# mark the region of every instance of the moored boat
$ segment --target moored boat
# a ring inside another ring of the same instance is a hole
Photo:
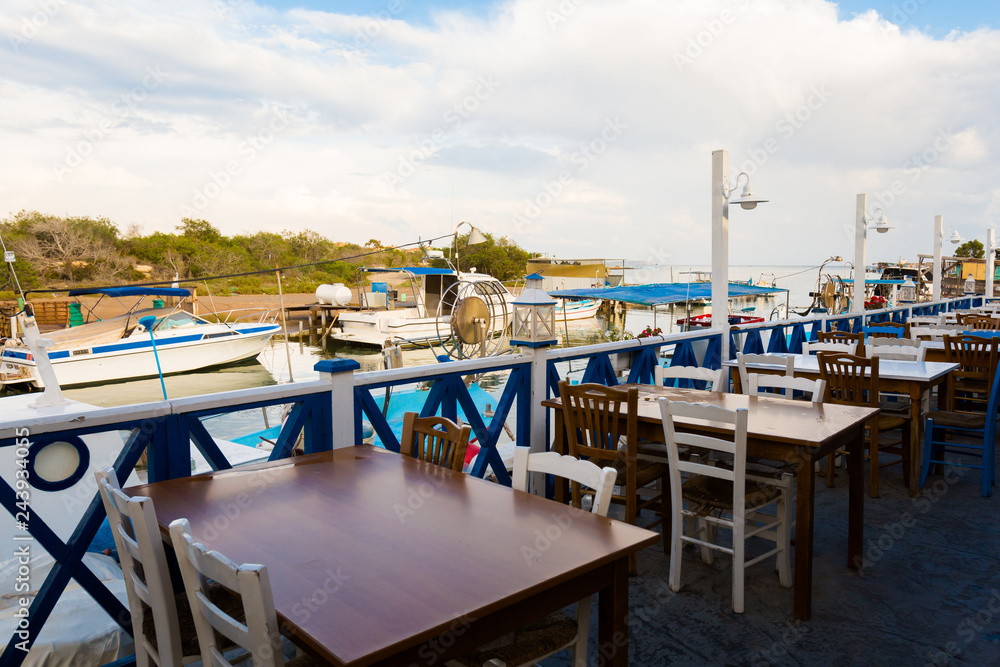
[[[118,297],[141,297],[125,314],[45,334],[49,340],[48,353],[57,380],[62,387],[156,376],[161,369],[163,374],[180,373],[233,363],[257,356],[280,329],[279,325],[265,321],[266,311],[254,316],[256,321],[214,322],[180,309],[180,302],[173,308],[139,308],[145,296],[182,298],[190,296],[190,291],[180,288],[126,287],[72,290],[70,296],[95,295]],[[21,341],[9,339],[0,350],[0,386],[29,383],[37,387],[44,386],[31,350]],[[150,316],[156,318],[149,330],[139,320]]]

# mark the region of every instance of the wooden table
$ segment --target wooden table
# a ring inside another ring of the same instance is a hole
[[[639,387],[639,437],[660,440],[664,437],[659,406],[656,401],[660,397],[681,401],[707,403],[730,409],[748,408],[748,455],[797,463],[796,532],[794,582],[794,612],[796,619],[809,620],[811,613],[814,489],[813,462],[840,448],[848,450],[849,496],[847,565],[856,570],[862,561],[864,424],[878,409],[849,406],[814,404],[777,398],[761,398],[735,394],[639,385],[626,385]],[[554,450],[565,452],[565,430],[560,399],[549,399],[542,404],[556,410]],[[678,425],[693,430],[711,430],[704,422],[677,419]]]
[[[920,492],[919,483],[923,424],[921,408],[924,396],[934,387],[943,384],[951,372],[960,366],[954,363],[902,361],[881,359],[879,363],[879,385],[881,391],[908,395],[910,402],[910,469],[903,472],[912,497],[917,497]],[[820,378],[818,359],[815,355],[792,355],[794,359],[794,376]],[[774,374],[784,374],[784,367],[762,364],[747,364],[747,369],[757,373]],[[734,373],[734,391],[742,391],[739,373]],[[728,361],[723,364],[729,367],[737,367],[737,361]]]
[[[268,568],[279,621],[292,631],[294,640],[317,659],[333,665],[385,665],[437,664],[594,593],[598,593],[602,664],[625,666],[628,662],[628,555],[659,540],[658,534],[379,449],[354,447],[129,488],[127,494],[151,496],[164,536],[171,520],[188,517],[195,538],[239,563],[264,563]]]

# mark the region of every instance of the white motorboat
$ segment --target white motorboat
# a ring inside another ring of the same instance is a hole
[[[254,321],[211,321],[180,309],[180,302],[173,308],[139,308],[141,298],[122,315],[44,334],[50,341],[48,355],[60,386],[82,385],[158,375],[157,355],[162,374],[179,373],[228,364],[256,357],[281,327],[266,320],[266,311],[253,314]],[[28,383],[41,388],[44,384],[38,372],[32,352],[21,340],[8,339],[0,350],[0,386]],[[72,290],[69,296],[92,295],[119,297],[189,297],[190,291],[180,288],[126,287]],[[149,331],[139,320],[150,316],[156,318]]]
[[[383,347],[387,341],[410,346],[427,345],[458,337],[464,342],[487,340],[503,335],[512,322],[514,297],[504,285],[490,275],[474,272],[458,272],[451,269],[422,267],[377,268],[363,267],[358,271],[360,310],[344,312],[339,315],[340,332],[332,334],[332,338],[350,344]],[[384,291],[367,291],[362,286],[367,273],[396,273],[408,279],[410,290],[389,290],[386,283],[371,283]],[[471,327],[480,327],[479,331],[465,331]]]
[[[599,299],[584,299],[576,300],[558,299],[555,309],[555,318],[557,322],[579,320],[591,318],[595,316],[602,305],[603,301]]]

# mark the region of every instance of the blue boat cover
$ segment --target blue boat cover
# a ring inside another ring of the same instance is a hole
[[[190,296],[190,291],[183,288],[155,287],[125,286],[120,287],[96,288],[83,288],[68,291],[69,296],[73,296],[99,294],[115,297],[130,296],[168,296],[185,297]]]
[[[392,267],[388,268],[364,267],[363,270],[367,272],[385,273],[400,272],[407,272],[416,275],[450,275],[454,273],[451,269],[442,268],[420,267]]]
[[[711,283],[704,282],[694,283],[665,283],[603,288],[589,288],[549,291],[550,296],[568,299],[585,299],[590,298],[611,300],[643,305],[658,305],[684,302],[697,299],[711,299]],[[728,288],[729,298],[745,296],[766,295],[789,291],[784,289],[729,283]]]

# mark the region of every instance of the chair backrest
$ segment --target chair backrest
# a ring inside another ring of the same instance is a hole
[[[663,368],[663,378],[666,386],[685,386],[719,392],[724,390],[723,384],[724,368],[716,370],[702,367],[686,366],[671,366]],[[704,383],[703,388],[694,382]],[[666,382],[670,380],[676,380],[672,383]],[[680,382],[684,380],[690,380],[691,382]]]
[[[578,458],[589,459],[600,465],[604,463],[625,460],[628,465],[628,471],[634,475],[637,460],[638,406],[638,388],[613,387],[592,383],[573,385],[561,380],[559,384],[569,454]],[[631,485],[634,480],[628,478],[625,482]],[[623,439],[625,448],[623,452],[620,448]]]
[[[180,665],[182,661],[181,637],[175,598],[160,532],[152,500],[148,497],[130,497],[122,492],[114,468],[108,467],[95,473],[101,498],[106,511],[123,572],[136,646],[136,662],[139,667],[151,665]],[[152,614],[155,636],[152,643],[143,633],[145,614]]]
[[[837,352],[847,354],[855,354],[858,347],[856,343],[842,343],[820,342],[804,342],[802,346],[802,355],[816,354],[820,352]]]
[[[867,357],[879,357],[883,359],[890,360],[916,361],[921,362],[925,361],[927,348],[919,345],[879,345],[866,347]],[[882,339],[896,343],[897,339]],[[906,340],[904,339],[898,339],[900,341]]]
[[[529,447],[515,447],[513,473],[513,488],[528,492],[529,473],[536,472],[557,476],[577,483],[595,491],[591,512],[602,516],[607,516],[617,475],[616,469],[609,467],[602,468],[589,461],[585,461],[568,455],[561,455],[556,452],[545,452],[531,453]]]
[[[672,507],[682,507],[681,482],[681,473],[703,475],[733,482],[733,499],[745,499],[745,481],[748,409],[731,410],[711,405],[673,401],[663,398],[659,402],[667,449],[671,482],[670,494]],[[733,459],[732,469],[699,462],[704,457],[693,457],[689,460],[681,460],[678,446],[684,446],[731,455]],[[723,433],[732,432],[732,438],[717,437],[679,431],[675,427],[675,418],[701,420],[718,427],[711,430]],[[733,515],[734,524],[742,524],[745,517],[745,502],[734,502]]]
[[[878,407],[879,395],[878,384],[879,357],[867,358],[862,356],[830,352],[819,352],[817,356],[821,377],[827,383],[825,401],[831,403]]]
[[[784,367],[786,376],[792,376],[794,372],[794,357],[790,355],[785,356],[762,354],[745,354],[741,352],[737,352],[737,360],[742,392],[747,394],[749,385],[747,364],[764,364],[773,366]]]
[[[416,412],[406,412],[404,416],[400,450],[402,454],[410,456],[457,471],[462,472],[467,448],[471,432],[471,426],[459,426],[447,418],[435,416],[420,418]]]
[[[284,667],[284,662],[281,649],[281,638],[266,566],[260,565],[238,565],[223,555],[194,540],[188,519],[178,519],[169,524],[170,532],[197,633],[203,661],[213,667],[231,667],[218,642],[217,633],[251,654],[253,667]],[[241,597],[246,619],[245,623],[227,614],[212,602],[208,593],[208,580],[214,581]]]
[[[963,332],[968,328],[962,325],[939,325],[932,327],[911,327],[911,337],[915,340],[943,341],[945,336]]]
[[[1000,330],[1000,318],[997,318],[989,316],[967,316],[964,323],[968,327],[974,330]]]
[[[966,379],[980,379],[992,382],[993,376],[997,368],[1000,340],[996,337],[985,337],[967,334],[961,335],[948,335],[944,337],[947,362],[958,363],[960,367],[955,373]]]
[[[825,343],[854,343],[858,345],[863,345],[863,334],[844,331],[829,331],[827,332],[818,332],[816,342]]]
[[[934,316],[915,316],[908,318],[907,322],[913,327],[917,327],[927,325],[937,325],[945,323],[943,315],[936,315]]]
[[[791,399],[794,391],[799,391],[809,394],[809,399],[815,403],[823,403],[826,385],[825,381],[821,379],[810,379],[802,377],[795,377],[767,374],[750,373],[748,377],[748,389],[747,394],[754,396],[769,396],[782,395]],[[768,389],[781,390],[772,392]]]
[[[866,345],[866,352],[868,347],[876,348],[882,346],[905,346],[917,348],[922,346],[921,342],[908,337],[895,339],[882,337],[877,337],[870,339]]]

